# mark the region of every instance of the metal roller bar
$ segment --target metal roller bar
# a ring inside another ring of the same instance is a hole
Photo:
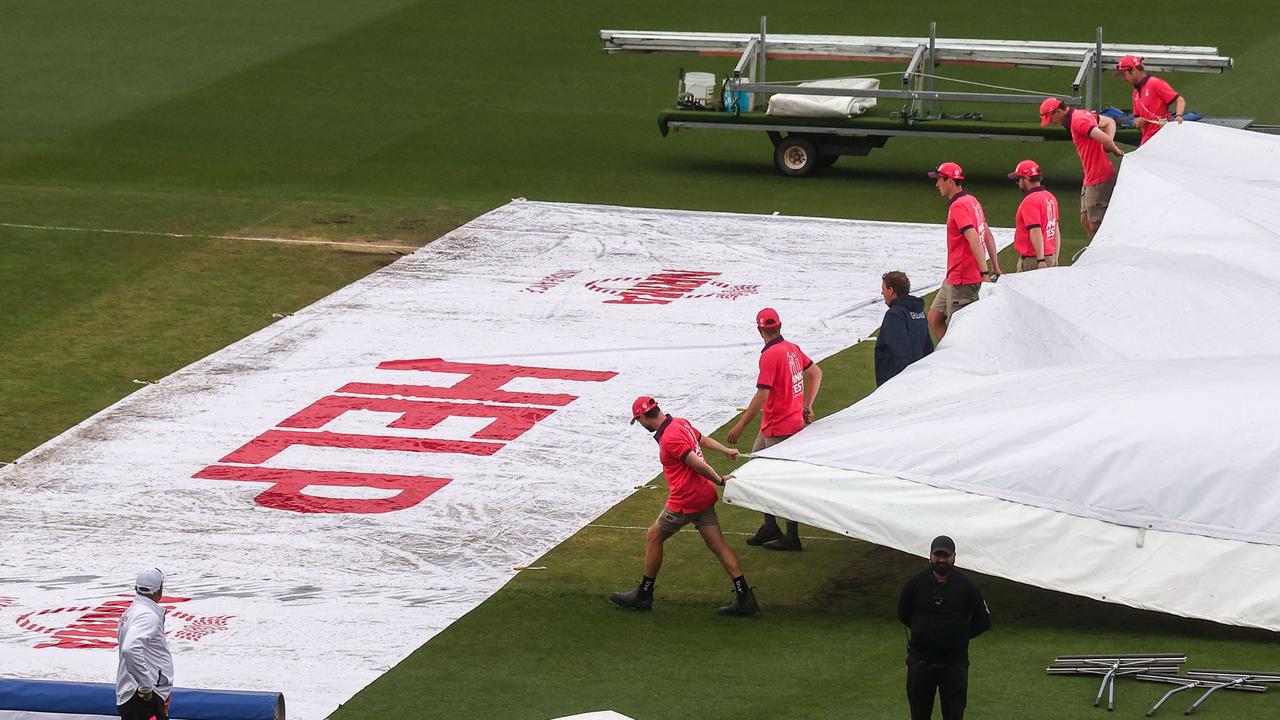
[[[1143,681],[1182,685],[1194,687],[1198,684],[1207,685],[1214,683],[1203,678],[1192,677],[1185,675],[1145,674],[1136,674],[1135,679]],[[1252,680],[1247,683],[1237,686],[1233,689],[1252,692],[1266,692],[1268,688],[1264,685],[1256,684]]]
[[[744,83],[735,83],[734,89],[758,93],[764,95],[789,94],[846,97],[892,98],[894,99],[966,101],[1038,105],[1045,96],[992,93],[901,90],[880,90],[818,87],[804,87],[776,84]],[[1054,95],[1071,104],[1079,104],[1082,99],[1063,95]]]
[[[1099,655],[1070,655],[1058,656],[1054,662],[1078,660],[1129,660],[1148,659],[1175,660],[1180,663],[1185,662],[1187,658],[1185,654],[1177,653],[1157,653],[1155,654],[1121,654]]]
[[[1035,42],[938,38],[934,46],[934,62],[1033,67],[1077,67],[1086,51],[1096,48],[1096,43]],[[928,38],[777,34],[769,37],[768,54],[776,58],[891,60],[909,60],[919,44],[928,42]],[[689,52],[717,55],[738,55],[754,35],[743,33],[704,33],[601,30],[605,51],[611,53]],[[1112,66],[1126,54],[1142,55],[1149,70],[1159,71],[1222,72],[1232,67],[1233,59],[1218,54],[1217,47],[1150,45],[1126,45],[1110,43],[1102,45],[1101,64]]]
[[[931,131],[910,129],[892,130],[853,128],[841,128],[826,126],[806,126],[728,123],[728,122],[673,120],[666,123],[670,129],[714,129],[819,134],[853,137],[873,136],[942,138],[968,140],[996,140],[1016,142],[1045,142],[1045,138],[1037,135],[1014,135],[983,133]]]
[[[1259,672],[1228,670],[1201,669],[1188,670],[1187,675],[1193,677],[1202,677],[1225,678],[1248,677],[1253,682],[1280,682],[1280,673],[1268,672]]]

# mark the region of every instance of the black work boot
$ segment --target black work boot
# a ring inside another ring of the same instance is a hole
[[[798,527],[798,523],[787,521],[787,530],[785,536],[780,533],[778,539],[763,546],[767,549],[778,551],[801,551],[803,547],[799,537]]]
[[[755,535],[747,539],[746,543],[751,546],[760,546],[772,541],[781,539],[784,537],[782,532],[776,523],[771,523],[766,522],[758,530]]]
[[[652,595],[643,595],[638,587],[637,589],[627,592],[615,592],[611,594],[611,601],[621,607],[644,611],[648,611],[652,609]]]
[[[734,601],[729,605],[720,607],[718,611],[720,615],[731,616],[750,616],[758,614],[761,611],[752,589],[748,589],[745,593],[735,593]]]

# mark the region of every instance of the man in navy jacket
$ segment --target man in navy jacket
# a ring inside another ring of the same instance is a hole
[[[875,346],[875,371],[877,388],[911,364],[934,351],[922,299],[910,295],[910,281],[904,272],[894,271],[882,275],[882,295],[889,308],[884,318]]]

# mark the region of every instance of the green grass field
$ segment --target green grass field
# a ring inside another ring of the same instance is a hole
[[[768,140],[751,133],[684,132],[660,139],[654,118],[673,98],[677,67],[723,71],[730,61],[676,56],[606,56],[599,52],[599,28],[750,31],[769,13],[771,32],[919,35],[934,18],[945,36],[1089,40],[1100,23],[1111,41],[1217,45],[1239,65],[1225,76],[1173,76],[1174,85],[1203,113],[1279,120],[1280,37],[1272,4],[1257,0],[1214,6],[1180,0],[1144,7],[1086,1],[1062,5],[975,3],[936,6],[838,3],[539,3],[502,0],[473,5],[403,0],[248,2],[0,2],[0,453],[8,461],[138,388],[133,380],[161,377],[396,259],[395,253],[359,245],[420,245],[513,197],[663,207],[940,222],[945,208],[923,172],[947,158],[962,163],[995,224],[1008,225],[1019,197],[1003,175],[1028,154],[1039,160],[1068,208],[1081,171],[1069,145],[895,140],[866,158],[846,158],[819,177],[786,180],[773,172]],[[891,611],[897,590],[923,560],[817,531],[801,555],[750,552],[731,535],[767,613],[743,622],[714,616],[730,585],[692,532],[671,540],[653,614],[616,612],[606,597],[638,580],[644,526],[656,515],[664,489],[639,492],[538,562],[549,570],[526,573],[353,699],[337,718],[543,718],[608,707],[640,718],[903,717],[903,634]],[[1042,666],[1056,654],[1099,651],[1186,651],[1197,664],[1280,669],[1275,635],[1186,621],[979,577],[994,612],[995,630],[974,643],[970,718],[1093,718],[1091,679],[1044,677]],[[819,414],[830,414],[871,391],[870,347],[863,345],[828,360]],[[955,69],[956,76],[1036,89],[1065,90],[1072,72]],[[1280,717],[1276,697],[1215,697],[1201,713],[1217,718]],[[324,239],[352,243],[338,247],[114,234],[92,230]],[[1119,716],[1137,717],[1163,690],[1126,683],[1118,688]],[[777,63],[770,79],[822,77],[832,68],[812,63]],[[753,531],[754,514],[730,507],[722,515],[729,533]],[[1124,105],[1129,93],[1108,76],[1107,100]],[[1082,246],[1081,230],[1067,221],[1068,253]]]

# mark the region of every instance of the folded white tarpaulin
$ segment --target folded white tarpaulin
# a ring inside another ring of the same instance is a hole
[[[731,500],[776,511],[899,549],[925,553],[930,536],[946,532],[956,538],[962,565],[1019,581],[1116,602],[1230,623],[1280,629],[1280,580],[1264,570],[1280,563],[1280,317],[1266,306],[1280,291],[1280,181],[1280,138],[1222,128],[1170,124],[1143,148],[1127,156],[1100,235],[1074,266],[1011,276],[984,288],[981,301],[959,313],[939,349],[854,406],[809,428],[741,469]]]
[[[782,93],[769,96],[766,115],[781,117],[851,117],[863,114],[876,106],[876,98],[857,97],[855,92],[848,96],[820,96]],[[852,91],[863,90],[878,90],[881,82],[876,78],[838,78],[799,83],[798,87],[818,87],[848,89]]]
[[[645,393],[708,432],[730,419],[753,392],[760,344],[753,317],[765,305],[779,309],[786,334],[816,359],[828,356],[875,330],[883,313],[879,276],[888,269],[905,269],[922,287],[938,284],[944,263],[943,230],[938,226],[516,202],[489,213],[406,258],[119,402],[0,471],[0,669],[16,677],[101,681],[114,679],[116,620],[130,602],[129,583],[138,570],[156,565],[170,574],[164,601],[180,685],[283,691],[293,718],[317,720],[504,585],[519,566],[528,565],[657,474],[656,445],[628,421],[631,400]]]

